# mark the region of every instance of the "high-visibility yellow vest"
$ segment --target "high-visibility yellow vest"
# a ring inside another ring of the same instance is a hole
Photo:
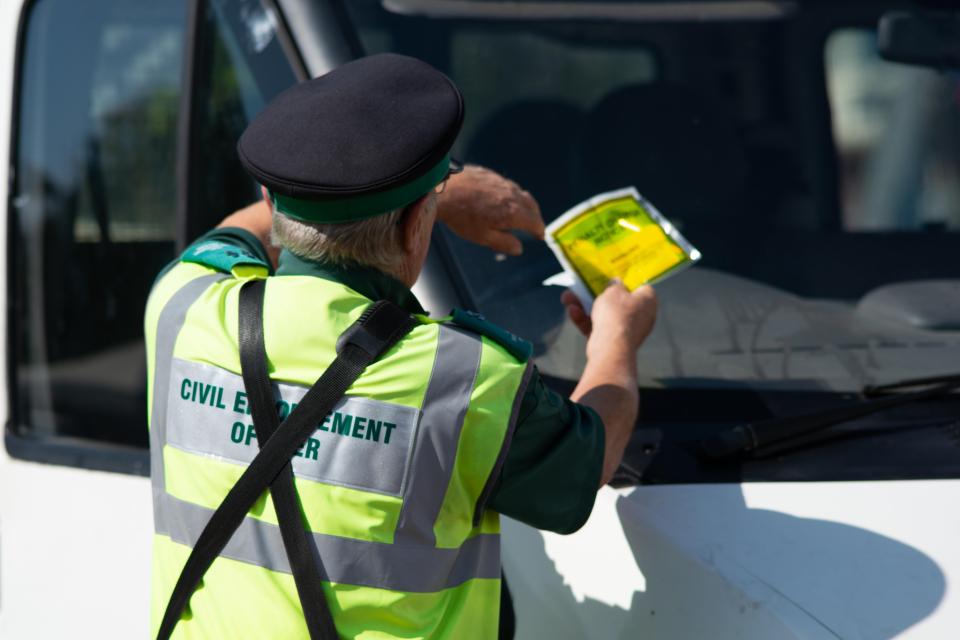
[[[494,341],[451,325],[425,320],[362,375],[292,461],[305,522],[319,552],[327,578],[323,585],[341,638],[494,638],[497,632],[500,589],[499,517],[484,507],[504,458],[530,368]],[[158,282],[149,298],[146,315],[151,455],[155,523],[152,610],[154,635],[179,573],[206,522],[259,449],[240,374],[237,327],[239,289],[245,278],[266,276],[262,269],[238,265],[230,275],[193,263],[180,263]],[[206,575],[173,633],[175,638],[306,638],[307,632],[270,496],[265,492]],[[267,279],[264,318],[265,344],[282,418],[287,414],[335,357],[335,341],[371,302],[342,284],[310,276],[280,276]]]

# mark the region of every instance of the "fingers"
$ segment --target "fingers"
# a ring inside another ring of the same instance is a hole
[[[589,337],[592,331],[592,322],[590,318],[585,312],[583,308],[579,306],[567,306],[566,308],[568,315],[573,323],[583,335]]]
[[[626,290],[626,287],[622,280],[618,278],[613,278],[607,283],[607,288],[616,288],[622,290]]]
[[[561,296],[561,301],[564,305],[571,320],[582,334],[589,337],[592,331],[592,322],[590,317],[585,311],[579,298],[570,290],[566,290]]]
[[[522,244],[520,240],[508,232],[491,229],[483,236],[481,243],[493,250],[502,253],[512,256],[518,256],[522,254]]]
[[[516,187],[516,197],[510,209],[513,227],[518,230],[526,231],[535,237],[542,240],[544,237],[545,227],[540,208],[538,203],[528,191]]]
[[[639,287],[630,294],[632,298],[641,304],[653,308],[655,312],[658,305],[658,301],[656,293],[653,287],[649,285],[644,285]]]
[[[544,238],[545,228],[540,208],[534,197],[514,182],[495,172],[475,165],[468,165],[462,173],[452,177],[441,197],[438,217],[456,233],[466,239],[505,254],[516,256],[522,254],[522,244],[510,231],[524,231],[539,239]]]
[[[561,303],[565,306],[569,306],[573,305],[582,306],[581,302],[574,292],[567,288],[561,295]]]
[[[602,297],[611,299],[615,299],[630,295],[629,291],[621,280],[616,278],[610,280],[606,288],[598,297]]]
[[[483,243],[495,250],[513,256],[518,256],[522,254],[522,244],[519,239],[512,235],[509,231],[525,231],[539,239],[543,240],[545,227],[541,215],[539,206],[529,193],[513,185],[513,196],[504,208],[501,218],[495,222],[497,228],[490,229]]]
[[[642,285],[631,292],[634,297],[641,297],[643,298],[656,297],[655,291],[653,287],[649,285]]]
[[[592,330],[592,322],[590,318],[581,307],[570,306],[566,309],[571,320],[581,333],[585,336],[590,337]]]
[[[491,208],[489,223],[498,230],[507,231],[524,231],[542,240],[545,232],[545,226],[539,205],[530,193],[522,189],[518,185],[504,178],[500,178],[501,182],[499,193],[495,198],[500,201]]]

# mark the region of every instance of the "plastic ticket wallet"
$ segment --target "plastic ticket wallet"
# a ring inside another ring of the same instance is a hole
[[[630,187],[598,195],[570,209],[547,227],[547,242],[570,277],[565,279],[589,310],[593,299],[603,291],[612,279],[619,278],[629,290],[633,290],[644,284],[653,284],[677,273],[699,260],[701,255],[665,217],[634,188]],[[558,285],[560,280],[550,279]]]

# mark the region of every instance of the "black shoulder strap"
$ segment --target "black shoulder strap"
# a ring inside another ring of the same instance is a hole
[[[411,330],[417,322],[399,306],[386,301],[380,301],[371,305],[338,341],[336,358],[270,438],[260,438],[260,451],[214,513],[196,542],[172,593],[157,635],[158,640],[168,640],[197,585],[261,494],[276,481],[279,486],[292,457],[367,367]],[[263,284],[246,283],[241,292],[241,311],[252,303],[243,303],[243,298],[256,298],[257,318],[247,317],[258,325],[260,345],[253,347],[262,353],[262,316]],[[313,549],[305,539],[311,561],[309,566],[293,569],[301,600],[309,596],[301,587],[301,581],[313,581],[319,568],[314,562]],[[293,568],[294,558],[300,558],[296,531],[286,531],[281,518],[281,533]],[[304,606],[305,616],[315,616],[323,623],[324,612],[310,611]],[[257,424],[255,415],[255,428],[270,430],[273,423]],[[296,509],[299,524],[299,505],[294,493],[291,506]],[[245,384],[247,376],[253,374],[243,364]],[[252,393],[261,383],[247,389]],[[246,338],[241,332],[241,346]],[[272,409],[272,400],[265,405]],[[294,542],[293,550],[287,536]]]
[[[321,559],[314,557],[314,548],[303,525],[301,508],[295,486],[292,466],[288,461],[269,486],[276,512],[284,546],[295,582],[307,627],[312,640],[338,640],[336,628],[322,589],[322,574],[317,564]],[[263,329],[263,308],[265,280],[246,282],[241,290],[239,302],[239,345],[241,370],[260,450],[281,425],[268,372]]]

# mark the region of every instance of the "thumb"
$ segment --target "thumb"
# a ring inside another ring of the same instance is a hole
[[[623,282],[620,278],[612,278],[608,283],[606,289],[617,289],[626,290],[626,287]]]

